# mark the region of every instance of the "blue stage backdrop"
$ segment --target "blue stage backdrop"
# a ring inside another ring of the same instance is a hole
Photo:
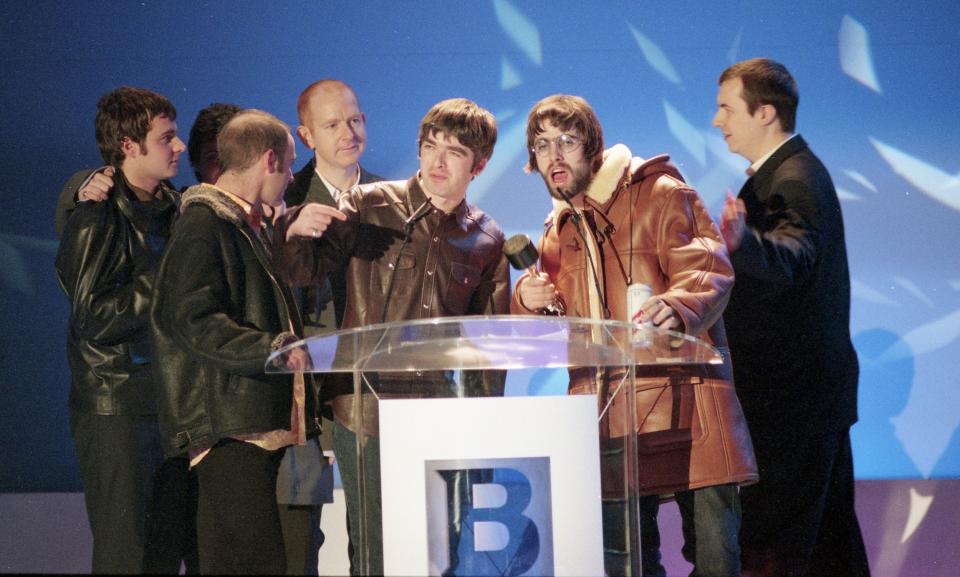
[[[171,0],[53,2],[17,0],[5,3],[0,17],[2,186],[6,210],[0,220],[0,316],[3,320],[0,492],[77,490],[79,486],[66,406],[69,377],[64,345],[69,309],[52,270],[57,243],[53,228],[54,202],[63,183],[75,170],[100,164],[92,124],[98,96],[121,84],[147,87],[168,96],[178,108],[179,129],[185,140],[195,113],[215,100],[265,109],[296,126],[296,97],[309,82],[331,76],[353,84],[367,114],[369,142],[364,164],[381,175],[405,179],[417,168],[415,135],[421,115],[438,99],[468,96],[497,114],[501,136],[489,167],[470,188],[470,199],[495,216],[507,230],[537,236],[549,204],[540,177],[525,174],[524,125],[529,106],[545,95],[563,91],[585,96],[600,114],[608,144],[623,142],[640,157],[668,152],[717,214],[725,193],[742,185],[746,162],[729,153],[712,123],[718,74],[733,61],[764,55],[784,62],[798,79],[801,93],[798,128],[832,172],[844,209],[853,288],[853,332],[862,363],[861,422],[852,429],[859,478],[934,478],[960,475],[960,389],[956,376],[960,347],[960,58],[960,9],[955,1],[705,2],[495,0],[418,2],[325,0],[271,2]],[[184,157],[176,185],[191,184],[193,176]],[[298,143],[299,166],[311,153]]]

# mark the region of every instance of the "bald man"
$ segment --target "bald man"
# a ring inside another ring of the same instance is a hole
[[[310,84],[298,98],[298,115],[300,124],[296,132],[302,143],[314,152],[314,157],[295,176],[285,195],[285,202],[290,206],[313,202],[336,207],[341,194],[354,186],[384,180],[379,176],[368,172],[359,165],[367,140],[365,118],[356,95],[350,86],[340,80],[324,79]],[[333,501],[333,483],[332,472],[317,443],[313,442],[305,446],[290,449],[280,469],[277,491],[287,550],[288,573],[295,573],[301,567],[306,574],[317,575],[318,552],[324,538],[320,525],[323,504]],[[297,294],[308,337],[339,329],[345,302],[345,281],[342,274],[333,274],[320,285],[299,289]],[[332,429],[329,413],[325,414],[325,433]],[[323,446],[330,447],[333,440],[326,434]]]

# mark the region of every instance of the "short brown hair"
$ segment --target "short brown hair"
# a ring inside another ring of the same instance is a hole
[[[251,166],[268,150],[272,150],[280,163],[285,158],[290,132],[286,124],[271,114],[258,109],[246,109],[235,115],[220,131],[217,142],[222,171],[242,172]]]
[[[441,101],[433,106],[421,120],[418,136],[418,150],[424,139],[439,132],[457,138],[461,144],[470,149],[474,155],[473,168],[491,157],[497,138],[497,125],[493,114],[470,100],[463,98],[454,98]]]
[[[799,99],[798,85],[786,67],[776,61],[766,58],[754,58],[739,62],[724,70],[719,79],[718,84],[722,84],[728,80],[740,78],[743,85],[741,96],[747,105],[748,113],[753,114],[759,106],[766,104],[772,105],[777,112],[783,132],[791,133],[795,131],[796,115]]]
[[[122,147],[123,140],[127,138],[143,147],[153,119],[160,116],[165,116],[172,120],[176,120],[176,109],[166,97],[146,89],[126,86],[122,86],[100,97],[97,106],[98,110],[95,121],[95,132],[97,144],[104,162],[119,168],[125,157]]]
[[[525,168],[529,173],[537,168],[536,156],[533,150],[533,145],[538,136],[544,132],[543,125],[547,120],[563,131],[576,130],[583,141],[584,157],[592,160],[592,169],[595,174],[602,164],[602,154],[604,149],[603,132],[597,116],[587,101],[581,97],[567,94],[555,94],[542,99],[534,105],[529,113],[527,123],[527,137],[528,163]]]

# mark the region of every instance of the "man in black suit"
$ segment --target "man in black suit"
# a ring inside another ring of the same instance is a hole
[[[840,204],[827,169],[794,131],[798,95],[797,84],[785,67],[773,60],[757,58],[737,63],[719,76],[718,110],[712,124],[721,130],[730,150],[750,160],[749,177],[736,199],[729,194],[721,218],[721,232],[730,252],[736,280],[724,318],[730,343],[736,386],[753,439],[761,482],[741,490],[742,512],[741,544],[744,575],[869,576],[867,559],[854,508],[854,480],[849,428],[857,419],[858,362],[849,334],[850,284]]]
[[[314,202],[336,207],[341,194],[356,185],[379,181],[384,179],[363,169],[359,163],[366,144],[365,116],[351,87],[340,80],[324,79],[310,84],[299,96],[297,105],[300,124],[296,132],[303,144],[314,151],[314,156],[295,176],[285,195],[286,205],[291,206]],[[320,445],[314,440],[305,445],[289,448],[279,474],[277,492],[287,549],[288,573],[317,575],[318,551],[324,540],[320,525],[323,504],[333,501],[333,477],[331,468],[321,452]],[[345,279],[342,273],[330,275],[321,285],[301,288],[296,291],[304,322],[306,337],[336,330],[342,321],[345,299]],[[324,447],[332,447],[332,415],[327,408],[324,412]]]

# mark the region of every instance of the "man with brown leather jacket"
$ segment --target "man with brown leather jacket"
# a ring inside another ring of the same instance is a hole
[[[540,312],[559,299],[568,316],[634,321],[649,320],[655,327],[681,331],[713,344],[727,356],[723,369],[694,386],[695,379],[645,379],[637,393],[638,441],[640,456],[642,575],[664,575],[659,553],[659,533],[656,523],[659,496],[674,494],[683,519],[684,557],[694,565],[693,576],[739,576],[738,532],[740,521],[738,485],[756,482],[757,475],[750,438],[732,384],[721,315],[733,283],[733,272],[719,233],[697,193],[687,185],[665,155],[642,161],[621,144],[604,151],[601,125],[591,107],[580,97],[555,94],[535,104],[527,119],[528,169],[540,172],[554,203],[540,242],[541,274],[519,278],[511,307],[514,313]],[[626,572],[624,536],[612,524],[605,528],[606,571],[610,576]],[[639,284],[647,285],[652,293],[637,313],[628,310],[627,288]],[[570,393],[596,392],[594,377],[571,371]],[[622,505],[612,498],[604,501],[605,518]]]
[[[445,316],[506,313],[509,306],[509,273],[502,251],[504,236],[499,224],[465,199],[470,181],[482,172],[492,154],[497,134],[493,114],[463,98],[438,102],[422,119],[418,136],[420,171],[408,180],[374,183],[353,188],[340,198],[340,210],[314,202],[293,210],[278,225],[277,234],[291,240],[282,246],[280,272],[294,287],[322,282],[326,274],[345,265],[347,293],[342,327],[346,329],[379,323]],[[343,480],[352,542],[359,543],[359,482],[355,472],[356,425],[351,415],[352,388],[329,387],[335,419],[333,441]],[[365,523],[370,547],[365,560],[355,547],[352,565],[356,571],[366,566],[369,575],[382,575],[379,461],[377,431],[365,430],[371,434],[364,452],[369,468],[364,482],[368,496]],[[427,374],[411,388],[408,376],[394,385],[406,391],[387,393],[393,396],[431,396],[431,384],[445,388],[447,383],[427,379]],[[364,422],[377,424],[376,404],[364,397]]]

